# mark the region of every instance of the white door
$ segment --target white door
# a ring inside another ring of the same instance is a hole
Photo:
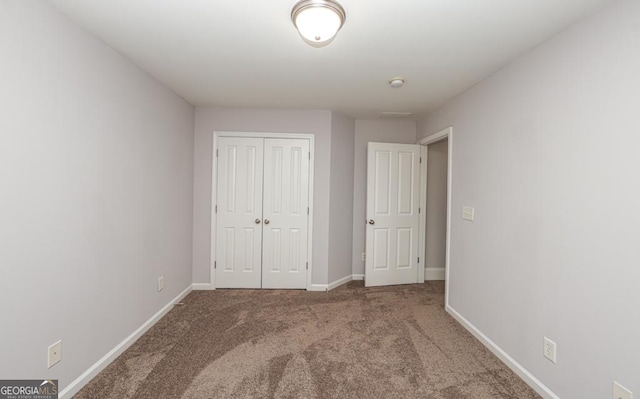
[[[420,145],[381,143],[368,143],[366,252],[365,273],[365,286],[408,284],[418,282],[419,216]]]
[[[308,216],[309,194],[309,141],[305,139],[265,139],[264,166],[263,233],[262,288],[274,288],[305,289],[307,282]]]
[[[217,171],[217,207],[216,252],[216,288],[261,288],[262,219],[263,145],[264,139],[252,138],[219,137],[218,142]]]

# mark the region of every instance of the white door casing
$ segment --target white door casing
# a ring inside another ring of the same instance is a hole
[[[393,285],[417,283],[419,279],[418,257],[419,249],[419,230],[420,220],[419,215],[420,193],[420,146],[408,144],[376,143],[368,143],[367,193],[367,217],[366,240],[365,286]]]
[[[220,137],[218,141],[217,172],[217,197],[216,268],[215,268],[217,288],[261,288],[262,218],[263,176],[263,138]]]
[[[265,139],[264,152],[263,236],[262,288],[305,289],[307,284],[308,217],[309,195],[309,173],[310,157],[309,140],[301,139]]]

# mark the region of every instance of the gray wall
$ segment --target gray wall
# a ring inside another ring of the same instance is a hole
[[[353,238],[352,261],[352,274],[364,275],[365,263],[361,259],[362,254],[365,250],[366,189],[367,161],[367,142],[405,143],[416,144],[416,122],[409,120],[379,119],[373,120],[357,119],[355,123],[354,173],[353,198]]]
[[[335,112],[332,113],[331,160],[330,223],[329,248],[329,259],[328,282],[331,283],[352,274],[351,257],[352,257],[353,207],[354,158],[355,120]]]
[[[639,212],[634,211],[640,196],[640,119],[638,115],[640,81],[640,0],[618,0],[532,51],[435,112],[419,123],[420,138],[453,125],[453,203],[450,305],[559,396],[563,398],[610,398],[613,379],[640,393],[640,328],[638,283],[640,279]],[[545,335],[557,342],[558,363],[554,365],[542,356],[542,341]],[[460,219],[463,204],[476,207],[476,221],[472,223]]]
[[[211,196],[212,170],[212,140],[214,131],[263,132],[315,134],[314,213],[313,226],[313,261],[312,280],[313,284],[326,284],[328,280],[329,250],[329,222],[331,142],[331,111],[293,110],[227,109],[199,107],[196,109],[195,128],[194,193],[193,226],[193,283],[210,283]]]
[[[0,183],[0,312],[2,316],[0,370],[2,378],[28,379],[41,378],[59,379],[63,389],[191,284],[191,250],[194,108],[95,38],[76,27],[45,1],[1,1],[0,6],[0,77]],[[47,370],[47,346],[62,338],[63,342],[62,362]],[[157,277],[164,275],[165,289],[157,293]]]
[[[426,242],[425,269],[444,269],[446,258],[446,225],[447,203],[447,174],[448,152],[448,140],[444,140],[428,146],[427,173]]]

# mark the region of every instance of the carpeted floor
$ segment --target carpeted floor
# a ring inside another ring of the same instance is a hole
[[[444,282],[415,285],[364,289],[362,282],[352,282],[331,292],[226,290],[192,292],[183,300],[184,306],[177,306],[77,394],[75,398],[303,398],[431,398],[435,399],[540,398],[534,392],[443,310]]]

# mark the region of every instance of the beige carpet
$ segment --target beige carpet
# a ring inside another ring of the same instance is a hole
[[[379,288],[364,288],[361,282],[352,282],[331,292],[226,290],[192,292],[183,300],[184,306],[177,306],[85,387],[75,398],[377,398],[481,399],[486,398],[540,398],[536,394],[443,310],[444,286],[442,282]]]

